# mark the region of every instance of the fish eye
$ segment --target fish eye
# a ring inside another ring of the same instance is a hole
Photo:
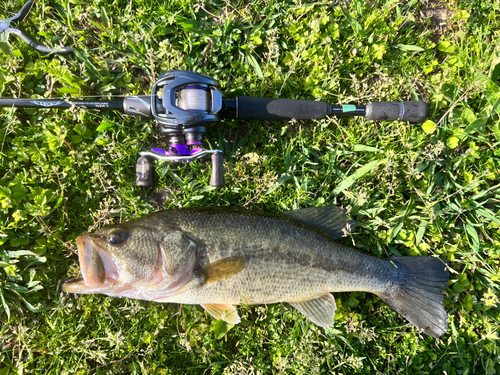
[[[128,232],[126,230],[122,229],[114,229],[109,234],[107,239],[108,243],[114,246],[120,245],[126,241],[128,236]]]

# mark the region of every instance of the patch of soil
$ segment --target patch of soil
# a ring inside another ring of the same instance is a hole
[[[151,194],[150,195],[147,199],[154,209],[158,211],[161,210],[165,209],[166,202],[167,203],[170,199],[170,193],[165,189],[157,191],[156,191]]]
[[[453,31],[453,27],[451,21],[455,13],[454,11],[446,8],[429,8],[421,11],[421,22],[429,21],[433,27],[433,31],[431,35],[431,41],[435,42],[439,41],[441,35],[442,35],[448,31]]]

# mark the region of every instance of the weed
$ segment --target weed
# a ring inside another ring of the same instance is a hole
[[[156,186],[142,191],[135,185],[135,164],[138,152],[159,142],[153,124],[117,114],[73,109],[68,111],[1,109],[0,127],[0,373],[95,374],[175,374],[179,373],[250,374],[284,373],[385,374],[494,374],[500,371],[498,346],[500,275],[500,47],[500,10],[498,2],[352,2],[245,1],[74,1],[37,2],[24,27],[51,45],[73,45],[75,54],[67,56],[42,56],[12,35],[0,38],[0,91],[2,97],[44,97],[145,94],[164,70],[189,69],[219,79],[225,96],[247,95],[322,100],[332,103],[361,103],[389,100],[427,100],[431,107],[430,119],[421,125],[369,122],[361,118],[277,123],[226,121],[208,128],[207,144],[224,151],[226,186],[218,190],[208,187],[210,164],[203,160],[188,164],[157,164]],[[327,204],[343,205],[357,224],[357,230],[344,241],[376,256],[435,255],[450,261],[452,276],[445,296],[450,328],[440,341],[421,335],[375,296],[363,293],[336,295],[338,308],[334,328],[319,329],[286,304],[239,307],[242,323],[233,327],[213,320],[198,306],[167,305],[93,295],[79,297],[62,293],[61,283],[78,274],[74,240],[81,233],[165,208],[185,206],[240,205],[274,212]],[[23,0],[8,0],[0,3],[0,14],[5,17],[21,8]]]

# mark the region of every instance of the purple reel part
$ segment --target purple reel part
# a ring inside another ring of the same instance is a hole
[[[188,141],[187,145],[191,147],[191,152],[190,150],[191,155],[193,155],[199,152],[203,151],[202,143],[201,141],[197,141],[191,140],[189,141]],[[200,147],[195,147],[198,146]]]
[[[183,144],[171,144],[169,147],[168,155],[190,155],[189,150],[187,145]]]
[[[192,142],[192,144],[185,145],[183,144],[171,144],[168,151],[167,151],[162,148],[153,148],[150,150],[154,153],[164,156],[191,156],[195,155],[203,150],[203,148],[199,147],[190,148],[189,146],[200,145],[201,147],[201,142]],[[188,161],[189,159],[185,160],[178,160],[181,161]]]

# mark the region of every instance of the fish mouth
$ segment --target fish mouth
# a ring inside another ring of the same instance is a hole
[[[117,283],[119,276],[117,268],[110,254],[96,244],[89,235],[86,235],[77,237],[76,241],[78,248],[78,253],[79,261],[82,277],[80,278],[71,280],[63,285],[63,290],[67,292],[80,293],[92,293],[106,289]]]

